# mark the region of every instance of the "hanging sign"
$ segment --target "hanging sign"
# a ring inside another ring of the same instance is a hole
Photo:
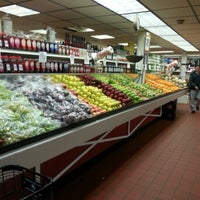
[[[150,43],[151,37],[149,32],[146,33],[145,46],[145,50],[144,48],[145,52],[149,52],[150,50]]]

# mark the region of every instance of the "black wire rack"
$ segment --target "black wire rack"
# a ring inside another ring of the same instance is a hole
[[[53,183],[51,178],[40,174],[36,172],[33,170],[25,168],[21,166],[15,165],[9,165],[1,167],[0,168],[0,200],[53,200]]]

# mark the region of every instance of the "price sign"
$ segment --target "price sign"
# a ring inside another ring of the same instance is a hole
[[[39,52],[39,62],[45,63],[47,60],[47,52]]]
[[[70,63],[73,64],[74,64],[75,55],[74,57],[74,55],[70,55]]]
[[[84,60],[84,64],[89,64],[89,57],[87,56]]]

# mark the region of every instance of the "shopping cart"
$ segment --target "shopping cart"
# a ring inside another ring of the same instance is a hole
[[[33,170],[27,169],[21,166],[13,165],[8,165],[6,166],[0,167],[0,200],[53,200],[53,190],[52,186],[53,186],[51,178],[41,175]]]

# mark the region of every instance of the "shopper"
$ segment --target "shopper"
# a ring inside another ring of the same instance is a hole
[[[198,110],[199,110],[200,91],[200,67],[199,65],[195,65],[195,69],[191,72],[189,79],[189,83],[190,97],[190,102],[191,112],[194,113]]]

